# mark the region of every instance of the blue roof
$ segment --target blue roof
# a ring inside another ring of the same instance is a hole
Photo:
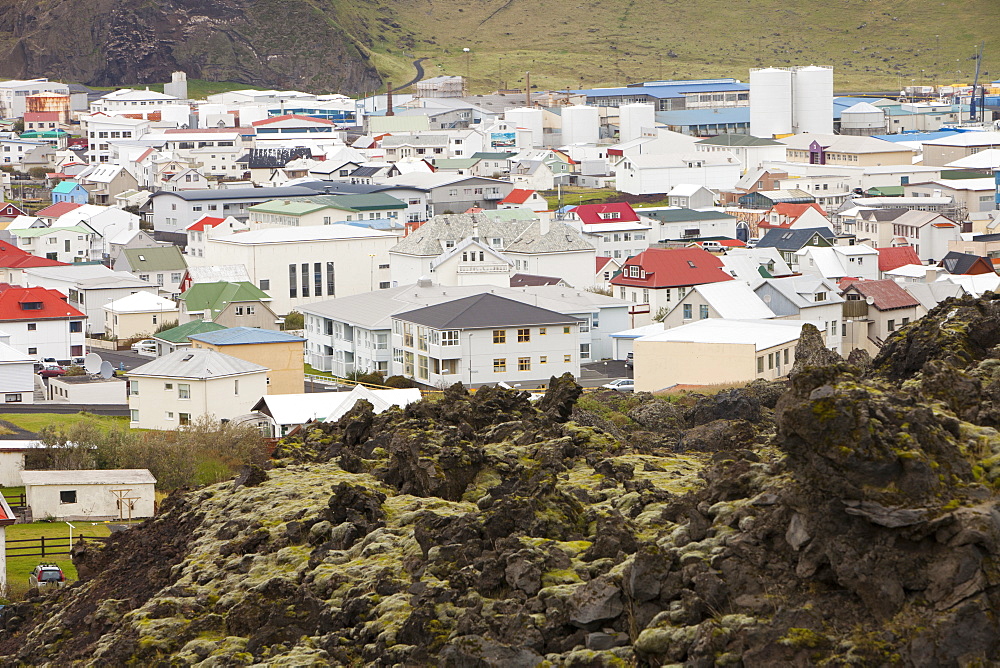
[[[305,342],[303,338],[280,331],[246,327],[234,327],[215,331],[195,334],[190,334],[188,338],[210,344],[220,346],[271,343]]]
[[[859,103],[864,102],[871,104],[871,98],[849,97],[834,97],[833,102],[833,119],[840,119],[842,111]]]
[[[714,109],[690,109],[656,112],[655,117],[657,122],[675,126],[694,126],[720,124],[750,124],[750,107],[727,107]]]
[[[891,142],[924,142],[952,136],[961,133],[957,130],[942,130],[933,132],[913,132],[896,134],[878,135],[874,135],[873,138],[879,139]]]

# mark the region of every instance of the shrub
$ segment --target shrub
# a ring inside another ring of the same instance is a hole
[[[403,376],[395,375],[397,376],[390,376],[385,380],[384,385],[388,387],[401,389],[418,387],[417,383],[410,379]]]

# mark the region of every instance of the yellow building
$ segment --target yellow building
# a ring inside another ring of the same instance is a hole
[[[104,328],[106,336],[126,339],[138,336],[152,336],[161,325],[168,323],[177,324],[179,312],[178,306],[172,301],[151,293],[140,291],[101,306],[105,312]]]
[[[786,160],[791,163],[798,163],[862,167],[890,165],[904,165],[911,166],[916,153],[910,148],[872,137],[845,135],[801,134],[788,137],[781,140],[786,146]]]
[[[296,394],[304,392],[304,347],[305,339],[285,332],[245,327],[236,327],[214,331],[188,335],[193,348],[207,348],[267,368],[267,394]]]

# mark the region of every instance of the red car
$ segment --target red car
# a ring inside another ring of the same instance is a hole
[[[48,378],[65,375],[66,372],[64,368],[60,366],[50,366],[42,369],[37,373],[44,378]]]

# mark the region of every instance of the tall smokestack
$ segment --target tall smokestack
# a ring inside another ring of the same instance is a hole
[[[525,78],[525,105],[529,108],[531,105],[531,90],[530,75],[530,71],[527,71]]]
[[[387,107],[386,116],[394,116],[393,103],[393,98],[392,96],[393,90],[391,81],[387,81]]]

